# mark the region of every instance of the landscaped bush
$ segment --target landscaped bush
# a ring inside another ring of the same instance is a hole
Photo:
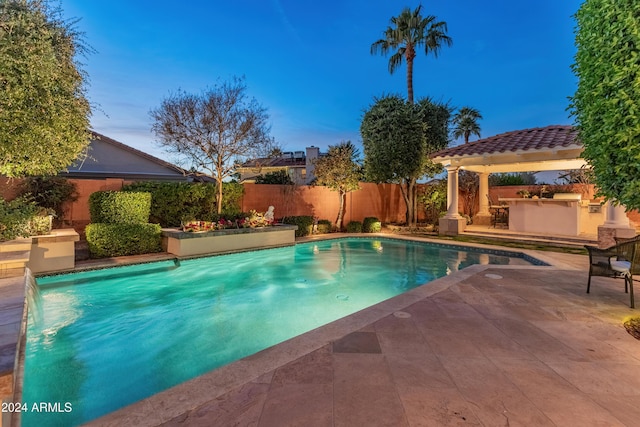
[[[244,187],[237,183],[223,183],[223,199],[222,214],[218,215],[216,205],[216,185],[211,183],[177,183],[141,182],[124,186],[122,191],[142,191],[151,193],[151,209],[149,222],[159,223],[162,227],[179,227],[183,221],[200,220],[217,221],[221,218],[230,219],[238,218],[242,215],[240,201],[244,192]]]
[[[375,217],[365,217],[362,224],[362,231],[365,233],[377,233],[381,231],[381,223],[379,219]]]
[[[38,207],[31,201],[25,198],[20,197],[10,201],[6,201],[0,197],[0,241],[5,241],[12,240],[19,237],[28,237],[31,233],[30,220],[38,213]]]
[[[425,218],[425,222],[432,225],[437,226],[439,222],[439,218],[445,214],[447,209],[447,182],[444,180],[443,180],[430,183],[423,187],[422,193],[418,199],[424,206]]]
[[[162,250],[161,245],[161,227],[157,224],[115,224],[93,223],[87,226],[85,230],[89,251],[92,258],[100,258],[160,252]]]
[[[216,188],[214,184],[206,183],[198,183],[150,182],[141,182],[124,186],[122,191],[142,191],[151,193],[151,205],[149,222],[157,223],[164,227],[178,227],[183,222],[194,220],[210,220],[215,211]]]
[[[319,234],[323,234],[330,233],[332,230],[332,224],[329,220],[323,219],[319,220],[318,219],[317,228],[317,233]]]
[[[536,182],[536,178],[534,173],[528,172],[521,172],[519,173],[494,173],[489,176],[489,185],[493,187],[494,186],[504,186],[527,185],[534,185]]]
[[[40,211],[40,213],[32,217],[29,222],[29,235],[33,236],[49,234],[51,232],[53,215],[49,215],[47,211]]]
[[[282,218],[282,223],[286,224],[295,225],[299,226],[297,231],[296,229],[295,236],[300,237],[309,235],[312,233],[313,225],[314,220],[312,216],[290,216]]]
[[[118,224],[148,224],[151,204],[151,194],[147,192],[98,191],[91,194],[89,200],[89,204],[91,219],[91,223]]]
[[[357,221],[350,221],[347,225],[346,229],[348,233],[361,233],[363,228],[361,222]]]
[[[64,212],[63,208],[65,203],[76,201],[78,196],[75,184],[64,178],[60,177],[28,177],[21,183],[21,194],[31,198],[37,205],[54,213],[58,224],[62,224]]]

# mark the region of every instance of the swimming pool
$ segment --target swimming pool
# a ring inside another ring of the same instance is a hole
[[[58,402],[63,411],[67,402],[73,410],[69,412],[23,413],[23,425],[76,425],[90,420],[241,358],[472,264],[531,264],[514,253],[485,253],[478,251],[453,249],[446,246],[387,239],[350,238],[305,243],[290,247],[182,261],[180,266],[164,262],[40,278],[44,321],[39,325],[29,323],[25,361],[23,402]]]

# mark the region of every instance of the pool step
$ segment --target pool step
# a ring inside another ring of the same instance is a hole
[[[534,243],[542,243],[554,246],[559,246],[582,247],[585,245],[592,245],[597,246],[598,243],[595,237],[591,238],[586,236],[582,237],[580,236],[575,237],[561,236],[537,235],[533,234],[514,233],[506,231],[497,232],[489,230],[485,231],[484,230],[472,229],[474,230],[465,231],[464,235],[483,237],[512,241],[524,241]]]

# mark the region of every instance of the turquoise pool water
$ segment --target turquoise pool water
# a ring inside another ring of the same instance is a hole
[[[526,260],[514,256],[448,249],[440,246],[389,239],[354,238],[305,243],[290,247],[187,260],[177,267],[171,261],[38,278],[43,302],[42,324],[28,324],[23,401],[29,405],[40,402],[59,403],[60,412],[28,412],[23,415],[23,426],[78,425],[241,358],[472,264],[531,264]]]

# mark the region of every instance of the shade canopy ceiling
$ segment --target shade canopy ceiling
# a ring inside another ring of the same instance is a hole
[[[434,162],[449,166],[480,173],[531,172],[555,170],[563,170],[578,169],[588,164],[581,156],[584,147],[577,139],[577,131],[572,126],[564,125],[554,125],[545,127],[508,132],[436,152],[431,157]]]

